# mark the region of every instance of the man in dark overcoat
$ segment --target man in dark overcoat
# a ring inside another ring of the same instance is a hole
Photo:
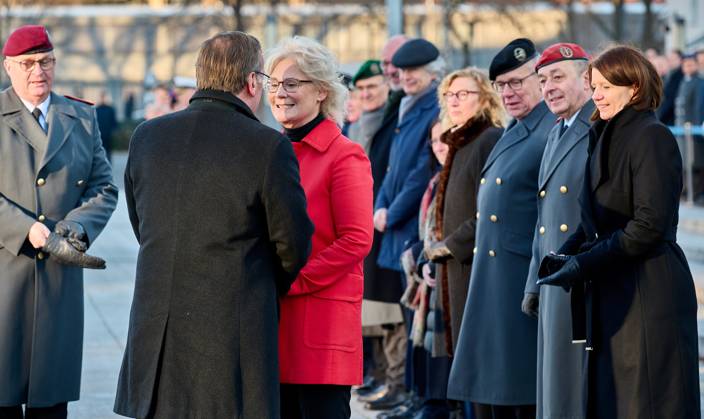
[[[376,230],[383,233],[377,261],[379,267],[396,272],[397,280],[405,289],[405,280],[402,276],[401,255],[407,245],[418,241],[418,217],[421,200],[431,176],[429,160],[430,156],[427,140],[432,124],[439,114],[439,108],[436,90],[445,70],[445,63],[438,50],[433,44],[424,39],[417,38],[405,42],[393,55],[392,64],[399,69],[400,80],[405,95],[399,103],[399,111],[390,148],[386,174],[375,199],[374,225]],[[366,406],[375,410],[383,410],[395,407],[404,401],[403,391],[396,386],[385,398]],[[410,329],[410,314],[406,313],[406,328]]]
[[[582,385],[585,362],[585,344],[580,341],[573,341],[570,305],[570,294],[559,287],[537,287],[538,271],[542,258],[550,252],[557,252],[580,222],[580,205],[578,199],[581,190],[588,153],[590,119],[594,110],[587,71],[589,56],[578,44],[559,43],[550,46],[542,54],[536,66],[544,100],[550,109],[560,119],[550,131],[540,167],[538,182],[538,215],[533,241],[531,262],[526,284],[523,309],[526,314],[538,317],[537,400],[537,417],[543,419],[557,419],[564,418],[579,419],[585,417],[584,389]]]
[[[377,346],[372,337],[365,340],[365,345],[372,345],[371,349],[378,348],[374,356],[373,369],[369,371],[369,376],[378,378],[369,387],[368,391],[357,392],[369,401],[383,396],[388,390],[388,386],[395,387],[402,385],[405,371],[406,349],[405,343],[407,336],[399,303],[402,293],[401,281],[399,281],[397,271],[377,266],[377,260],[381,244],[383,233],[375,229],[372,249],[364,262],[364,298],[362,307],[364,332],[380,329],[381,341]],[[403,35],[397,35],[389,39],[381,51],[380,75],[370,71],[371,67],[359,71],[355,78],[362,95],[363,106],[367,106],[360,119],[362,133],[370,138],[365,148],[369,156],[374,182],[373,190],[375,200],[387,172],[390,150],[398,117],[398,111],[401,98],[405,95],[398,78],[398,70],[391,62],[393,55],[408,39]],[[380,77],[386,86],[383,90],[386,98],[377,109],[380,92],[366,92],[362,89],[367,88]],[[377,380],[384,382],[386,387],[374,386]]]
[[[260,42],[243,32],[223,32],[204,42],[197,58],[196,73],[198,88],[187,109],[150,120],[138,127],[132,137],[125,175],[125,189],[130,219],[140,246],[127,343],[118,385],[114,412],[125,416],[141,418],[255,418],[276,419],[280,417],[279,401],[277,295],[285,294],[309,255],[313,228],[308,216],[297,161],[289,141],[277,132],[259,123],[254,114],[266,84]]]
[[[469,289],[448,386],[448,398],[473,402],[478,419],[497,417],[516,418],[534,418],[536,395],[536,321],[522,313],[520,305],[531,258],[531,247],[537,215],[538,173],[549,130],[553,127],[556,119],[543,101],[535,69],[537,57],[535,46],[530,40],[522,38],[511,42],[497,54],[490,65],[490,78],[501,97],[508,114],[514,118],[489,155],[482,171],[477,198],[476,244]]]
[[[2,273],[0,280],[0,417],[6,419],[22,419],[22,403],[28,418],[67,418],[67,402],[79,399],[83,340],[83,273],[80,267],[61,264],[58,255],[45,251],[52,230],[79,240],[85,245],[93,243],[107,222],[117,203],[117,189],[112,180],[112,171],[103,149],[94,108],[86,103],[61,96],[52,91],[56,58],[47,30],[43,26],[30,25],[18,28],[9,36],[3,48],[4,66],[13,86],[0,93],[0,269]]]

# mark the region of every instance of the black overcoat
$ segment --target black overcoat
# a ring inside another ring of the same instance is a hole
[[[367,151],[372,170],[374,203],[388,169],[389,155],[398,119],[400,100],[404,95],[402,90],[391,93],[385,109],[382,123],[380,127],[370,140],[367,146]],[[401,279],[398,272],[378,266],[377,261],[383,235],[380,231],[374,230],[372,249],[364,261],[364,299],[392,303],[398,303],[403,292]]]
[[[574,338],[586,338],[588,370],[588,415],[592,418],[700,418],[696,311],[697,307],[693,281],[685,256],[676,242],[679,201],[682,185],[682,162],[676,142],[668,129],[657,120],[653,112],[639,111],[628,106],[609,121],[597,121],[590,132],[590,155],[585,171],[585,182],[581,197],[582,224],[559,251],[575,255],[586,279],[585,286],[572,289]]]
[[[444,201],[442,221],[442,229],[446,244],[454,256],[439,266],[440,270],[446,269],[448,286],[447,293],[449,307],[443,307],[450,315],[450,328],[452,340],[452,353],[456,346],[468,290],[475,244],[476,216],[477,207],[476,200],[482,170],[491,151],[503,132],[502,128],[490,127],[478,133],[470,128],[464,128],[463,132],[468,136],[477,136],[472,141],[458,149],[454,156],[444,195]]]
[[[125,176],[125,190],[130,220],[140,245],[127,343],[118,386],[115,412],[126,416],[176,419],[209,418],[279,418],[277,291],[285,293],[308,257],[313,228],[306,213],[305,193],[300,185],[298,164],[290,142],[279,133],[259,123],[246,105],[232,94],[213,91],[197,91],[187,109],[142,123],[133,134]]]

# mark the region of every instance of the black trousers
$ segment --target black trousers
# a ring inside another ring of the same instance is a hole
[[[475,413],[476,419],[536,419],[536,405],[507,406],[482,404],[478,403],[472,403]]]
[[[67,419],[67,403],[61,403],[50,407],[36,408],[25,408],[24,415],[21,405],[6,407],[0,407],[0,419]]]
[[[349,419],[351,415],[350,401],[351,395],[351,386],[333,385],[289,384],[281,384],[281,419]]]

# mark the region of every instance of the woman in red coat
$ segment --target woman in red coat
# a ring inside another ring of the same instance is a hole
[[[308,214],[315,226],[311,256],[285,297],[281,298],[281,317],[279,329],[279,342],[282,418],[329,419],[350,417],[350,388],[362,381],[361,305],[363,292],[363,260],[371,248],[373,232],[372,181],[370,164],[361,146],[343,136],[336,122],[341,122],[346,89],[339,81],[335,56],[327,49],[311,39],[296,37],[283,40],[268,56],[266,68],[270,75],[268,97],[272,112],[291,140],[300,165],[301,181],[308,201]]]

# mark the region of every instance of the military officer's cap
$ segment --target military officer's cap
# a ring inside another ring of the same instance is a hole
[[[536,71],[545,66],[558,62],[568,60],[577,60],[588,61],[590,58],[589,54],[579,45],[572,43],[556,43],[545,49],[538,61],[535,68]]]
[[[401,46],[392,57],[392,64],[398,68],[409,68],[420,67],[436,60],[439,56],[439,50],[430,42],[421,38],[417,38],[408,41]]]
[[[48,32],[45,27],[38,25],[26,25],[18,28],[11,33],[4,45],[2,52],[4,56],[15,56],[46,52],[53,50],[53,46],[50,40]]]
[[[492,61],[489,70],[489,77],[492,82],[500,75],[516,69],[537,56],[536,48],[531,40],[524,38],[519,38],[512,41],[497,54]]]
[[[379,60],[366,60],[360,67],[352,79],[352,83],[354,84],[358,81],[370,78],[376,76],[383,75],[383,72],[381,68],[381,64]]]

